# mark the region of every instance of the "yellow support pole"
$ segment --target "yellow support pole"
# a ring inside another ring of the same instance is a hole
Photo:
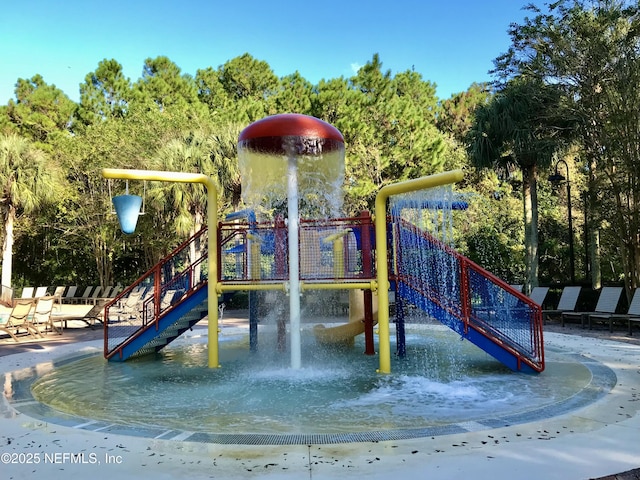
[[[260,257],[261,253],[261,245],[257,242],[251,242],[250,247],[251,262],[250,275],[250,280],[259,280],[261,275]]]
[[[334,279],[343,278],[345,273],[344,270],[344,236],[351,232],[351,229],[345,229],[345,230],[335,233],[324,238],[323,243],[333,242],[333,257],[334,263],[333,267],[334,273]]]
[[[128,169],[110,169],[106,168],[102,170],[103,178],[157,181],[183,183],[200,183],[206,187],[208,196],[207,205],[208,239],[208,368],[219,368],[219,341],[217,275],[218,268],[217,261],[217,237],[215,233],[217,226],[217,189],[212,179],[208,175],[191,173]]]
[[[462,180],[463,176],[462,170],[451,171],[410,180],[386,186],[380,189],[375,200],[375,224],[377,280],[378,286],[378,319],[379,341],[379,359],[380,365],[378,373],[391,373],[390,361],[391,357],[390,348],[389,305],[388,291],[390,286],[389,282],[388,263],[386,213],[387,215],[387,201],[390,196],[450,184]]]

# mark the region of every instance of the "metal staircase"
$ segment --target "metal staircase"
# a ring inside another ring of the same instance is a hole
[[[394,219],[392,226],[394,249],[394,266],[397,298],[412,304],[476,345],[513,370],[538,373],[544,369],[544,357],[542,335],[542,308],[526,296],[413,224],[401,219]],[[399,339],[400,349],[405,340]]]
[[[112,361],[123,361],[132,357],[145,355],[159,351],[197,323],[207,315],[207,232],[206,227],[176,249],[105,306],[104,339],[104,357]]]

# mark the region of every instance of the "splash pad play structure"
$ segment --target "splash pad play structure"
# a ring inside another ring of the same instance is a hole
[[[396,317],[400,332],[398,342],[401,356],[405,341],[402,337],[403,301],[417,306],[493,356],[513,370],[540,372],[544,367],[540,308],[530,300],[463,257],[403,216],[408,211],[423,211],[433,208],[434,202],[417,202],[389,210],[389,199],[454,183],[463,177],[460,171],[447,172],[382,187],[376,198],[374,221],[366,212],[357,218],[301,219],[298,214],[302,200],[329,213],[332,206],[322,206],[330,192],[326,188],[335,188],[342,182],[344,147],[342,135],[332,126],[312,117],[289,114],[268,117],[247,127],[239,138],[239,157],[249,188],[261,203],[269,195],[272,212],[286,202],[287,210],[267,221],[257,221],[247,214],[244,221],[217,222],[215,208],[208,208],[209,225],[217,225],[216,232],[202,231],[172,253],[156,267],[128,288],[105,309],[108,319],[112,307],[143,286],[153,292],[145,299],[140,315],[121,323],[116,336],[110,334],[108,321],[105,326],[105,356],[111,360],[122,360],[160,350],[207,314],[209,322],[209,366],[218,367],[218,296],[231,291],[280,291],[288,295],[291,368],[299,368],[299,296],[310,290],[362,290],[364,294],[364,317],[365,353],[373,354],[373,293],[377,298],[379,372],[390,373],[389,291],[392,284],[400,305]],[[107,169],[102,174],[107,178],[191,182],[198,182],[207,185],[211,205],[216,205],[217,192],[211,180],[202,175]],[[452,281],[441,280],[443,258],[451,270]],[[216,274],[216,282],[210,281],[209,272]],[[347,330],[360,333],[362,327]],[[287,184],[281,185],[284,172]],[[199,251],[198,258],[189,258]],[[168,295],[173,300],[163,302]]]
[[[253,207],[218,221],[215,208],[217,192],[211,179],[205,175],[132,170],[103,170],[105,178],[194,183],[204,184],[209,194],[208,224],[216,228],[199,232],[126,289],[105,310],[104,371],[135,370],[141,365],[162,370],[164,363],[155,355],[190,329],[199,321],[208,316],[207,348],[197,348],[197,356],[180,353],[180,347],[168,349],[160,358],[196,358],[211,367],[193,377],[190,367],[183,370],[198,385],[225,383],[230,368],[231,383],[242,383],[248,367],[236,367],[236,356],[243,355],[258,378],[254,392],[269,390],[261,381],[271,384],[274,392],[284,389],[294,398],[304,398],[304,392],[289,389],[307,383],[322,386],[334,382],[342,393],[352,370],[358,390],[353,402],[365,402],[383,388],[404,390],[403,384],[372,373],[377,354],[377,372],[387,374],[392,372],[391,346],[395,346],[394,365],[405,376],[409,364],[402,359],[418,357],[417,363],[411,361],[410,377],[416,376],[429,356],[439,366],[445,365],[443,351],[423,353],[424,334],[430,336],[427,344],[440,338],[427,330],[413,331],[416,322],[436,323],[476,352],[473,363],[494,365],[498,372],[541,372],[544,368],[540,307],[450,248],[450,209],[463,207],[445,186],[461,179],[461,172],[454,171],[383,187],[377,196],[374,216],[366,212],[352,219],[335,216],[339,205],[326,191],[342,183],[344,147],[341,134],[331,126],[314,118],[297,115],[272,116],[246,128],[239,140],[239,154],[244,180],[248,174],[251,195],[244,202]],[[250,293],[249,343],[233,346],[220,337],[219,316],[222,295],[244,290]],[[315,295],[326,311],[333,300],[322,299],[342,293],[350,321],[328,325],[314,325],[313,319],[304,319],[301,303]],[[253,398],[250,393],[227,392],[209,394],[221,402],[248,395],[248,405],[274,400]],[[363,427],[377,429],[396,408],[392,403]],[[395,339],[391,340],[390,297],[394,298]],[[335,412],[335,401],[313,411]],[[113,389],[123,379],[103,381]],[[275,413],[265,413],[261,421],[268,423]],[[259,312],[277,312],[271,321]],[[274,435],[288,430],[274,425]],[[274,182],[285,178],[287,183],[274,187]],[[369,380],[362,376],[363,368],[371,373]],[[345,409],[332,417],[349,416]],[[413,424],[410,416],[403,421]]]

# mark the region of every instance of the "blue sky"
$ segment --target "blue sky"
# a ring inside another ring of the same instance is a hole
[[[437,94],[441,99],[467,89],[472,82],[488,81],[494,58],[506,51],[510,43],[506,32],[511,22],[521,22],[526,13],[521,8],[531,0],[394,0],[390,1],[328,0],[321,1],[285,0],[230,2],[226,0],[112,0],[105,2],[90,0],[23,0],[5,2],[0,9],[0,106],[13,97],[16,80],[40,74],[48,84],[54,84],[75,101],[79,99],[78,87],[88,73],[93,72],[101,60],[114,58],[122,65],[126,76],[135,81],[141,76],[144,59],[164,55],[178,65],[183,73],[194,75],[198,69],[215,68],[246,52],[270,65],[279,78],[297,71],[313,84],[324,78],[349,77],[378,52],[385,71],[389,68],[393,74],[414,68],[426,80],[437,83]]]

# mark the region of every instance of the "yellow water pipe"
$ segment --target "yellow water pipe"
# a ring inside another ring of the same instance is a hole
[[[219,341],[217,275],[218,268],[217,261],[217,238],[216,234],[217,222],[217,189],[212,179],[208,175],[191,173],[128,169],[114,169],[104,168],[102,172],[103,177],[109,179],[121,179],[155,181],[183,183],[201,183],[207,188],[208,255],[208,368],[219,368]]]
[[[263,282],[259,283],[228,283],[219,283],[217,287],[219,293],[230,291],[258,291],[281,290],[286,292],[288,289],[288,282],[278,283],[267,283]]]
[[[376,290],[377,286],[377,281],[365,282],[334,282],[312,283],[303,281],[299,283],[302,291],[309,290],[348,290],[365,289]]]
[[[454,183],[463,179],[463,170],[453,170],[437,174],[388,185],[380,189],[375,200],[375,211],[376,264],[378,289],[378,319],[379,341],[379,373],[391,373],[390,363],[391,357],[390,349],[389,304],[388,292],[390,287],[389,283],[386,216],[387,212],[387,199],[392,196]]]
[[[366,289],[374,291],[377,289],[377,281],[373,280],[369,282],[308,282],[300,281],[300,287],[301,291],[312,290],[347,290]],[[229,291],[266,291],[275,290],[288,291],[288,282],[278,283],[267,283],[262,281],[254,283],[233,283],[223,282],[217,284],[217,292],[220,294]]]

